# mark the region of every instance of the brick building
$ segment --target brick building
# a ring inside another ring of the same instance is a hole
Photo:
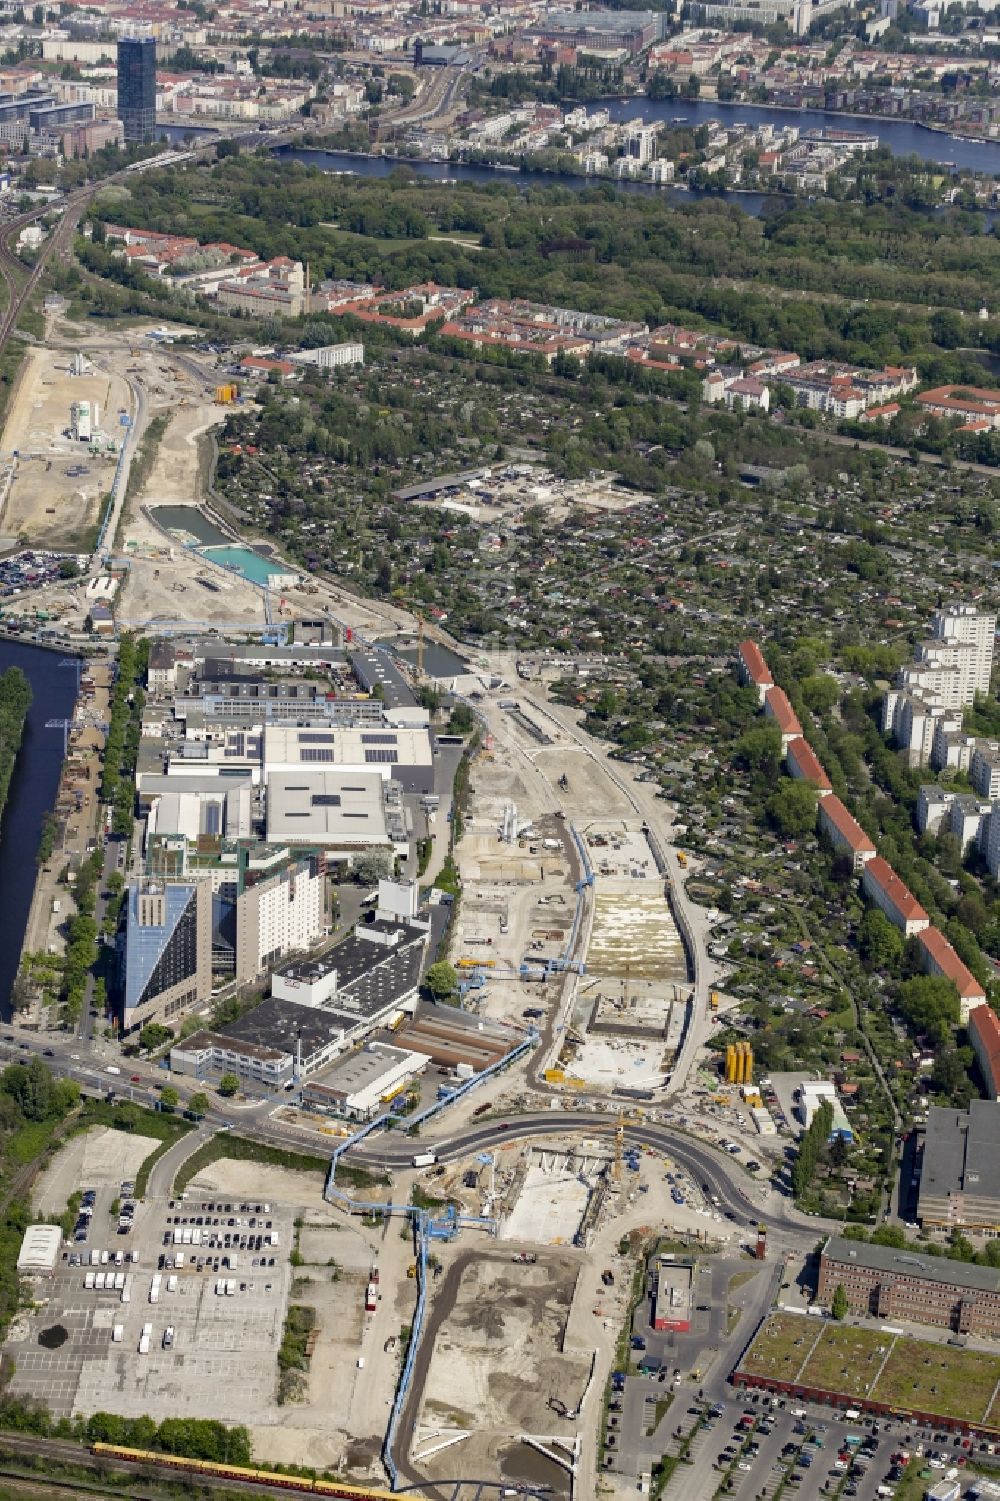
[[[903,1320],[952,1330],[957,1333],[996,1336],[1000,1333],[1000,1270],[832,1236],[821,1251],[817,1301],[829,1308],[838,1285],[843,1287],[851,1312],[883,1320]]]

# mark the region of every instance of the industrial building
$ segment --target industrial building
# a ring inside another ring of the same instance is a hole
[[[58,1225],[34,1224],[26,1228],[17,1260],[17,1274],[24,1276],[52,1276],[59,1264],[62,1244],[62,1231]]]
[[[522,1039],[519,1033],[501,1023],[492,1022],[450,1006],[422,1001],[417,1007],[411,1022],[396,1034],[398,1042],[413,1050],[427,1054],[436,1066],[451,1069],[464,1065],[473,1072],[477,1073],[502,1060]]]
[[[308,776],[301,771],[271,773],[267,785],[267,834],[268,842],[320,846],[348,855],[367,848],[390,848],[405,854],[409,848],[404,817],[391,817],[393,801],[388,790],[395,787],[401,800],[398,784],[383,778],[378,771],[310,771]]]
[[[343,773],[376,771],[386,780],[397,780],[406,792],[430,793],[434,789],[433,752],[428,728],[370,729],[352,727],[343,729],[307,728],[268,724],[263,731],[263,776],[266,783],[275,772],[335,769]]]
[[[917,1216],[926,1227],[976,1229],[1000,1232],[1000,1104],[993,1101],[973,1100],[966,1111],[933,1105],[928,1112],[923,1143]]]
[[[843,1287],[852,1313],[879,1319],[932,1325],[959,1333],[994,1337],[1000,1334],[1000,1270],[835,1236],[828,1239],[820,1255],[817,1301],[828,1308],[838,1287]]]
[[[841,1135],[849,1144],[853,1139],[853,1131],[847,1119],[835,1085],[828,1081],[805,1081],[797,1091],[801,1119],[806,1129],[811,1125],[817,1111],[823,1103],[829,1103],[833,1112],[833,1118],[829,1140]]]
[[[359,342],[346,342],[338,344],[290,353],[289,358],[293,364],[312,366],[323,370],[364,364],[364,345]]]
[[[308,1108],[358,1121],[368,1120],[377,1114],[414,1079],[420,1075],[430,1061],[426,1055],[396,1047],[387,1043],[373,1042],[360,1051],[342,1059],[321,1079],[309,1081],[302,1091],[302,1104]]]
[[[658,1262],[653,1300],[652,1328],[659,1331],[686,1332],[690,1331],[693,1294],[693,1269],[691,1263],[677,1263],[662,1255]]]
[[[200,1080],[216,1081],[227,1073],[237,1075],[243,1088],[279,1089],[293,1077],[295,1055],[284,1046],[262,1045],[214,1031],[204,1029],[173,1045],[170,1052],[170,1070],[175,1074]]]

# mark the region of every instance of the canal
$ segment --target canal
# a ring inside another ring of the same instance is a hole
[[[9,1020],[11,1013],[11,995],[30,909],[36,873],[36,859],[44,818],[55,806],[63,759],[63,731],[45,728],[46,720],[72,718],[76,693],[76,673],[69,667],[60,667],[60,654],[17,642],[0,640],[0,672],[17,665],[30,680],[33,695],[0,829],[0,1019]]]

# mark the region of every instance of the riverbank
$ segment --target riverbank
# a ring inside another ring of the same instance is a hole
[[[72,719],[76,696],[76,673],[55,668],[49,648],[0,638],[0,673],[16,666],[30,685],[31,698],[23,724],[20,753],[13,766],[7,794],[7,804],[0,829],[0,1018],[7,1021],[11,1014],[11,999],[35,888],[35,863],[45,820],[55,807],[63,768],[64,744],[62,728],[48,728],[48,721]]]

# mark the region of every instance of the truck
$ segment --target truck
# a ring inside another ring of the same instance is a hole
[[[365,1311],[371,1313],[376,1312],[378,1296],[377,1289],[374,1283],[369,1282],[366,1289],[365,1306]]]
[[[105,1290],[107,1273],[102,1271],[95,1274],[95,1279],[94,1284],[95,1290]]]
[[[85,1275],[84,1286],[86,1290],[93,1290],[95,1287],[96,1274],[92,1271],[88,1271]]]
[[[148,1322],[143,1324],[140,1337],[139,1348],[139,1353],[148,1353],[150,1347],[150,1343],[152,1331],[152,1324]]]
[[[148,1299],[150,1304],[154,1304],[158,1303],[160,1294],[161,1280],[159,1274],[154,1274],[149,1288]]]
[[[414,1155],[412,1159],[412,1166],[415,1168],[423,1168],[435,1164],[437,1160],[436,1154],[432,1152],[423,1152]]]
[[[112,1331],[112,1342],[117,1343],[122,1343],[124,1332],[124,1325],[119,1323],[114,1325]]]
[[[119,1292],[123,1290],[125,1283],[125,1272],[117,1272],[114,1277],[114,1289]]]
[[[177,1253],[174,1258],[174,1265],[176,1269],[183,1269],[185,1262],[185,1258],[184,1253]]]
[[[845,1410],[844,1416],[847,1421],[858,1421],[861,1417],[861,1411],[856,1408],[849,1408]]]
[[[125,1304],[130,1302],[131,1294],[131,1277],[127,1275],[120,1296],[121,1303]]]
[[[225,1295],[228,1297],[234,1296],[236,1291],[236,1282],[233,1280],[227,1280],[225,1286]]]
[[[172,1293],[176,1292],[178,1284],[178,1279],[174,1274],[167,1277],[166,1290],[168,1293]]]

